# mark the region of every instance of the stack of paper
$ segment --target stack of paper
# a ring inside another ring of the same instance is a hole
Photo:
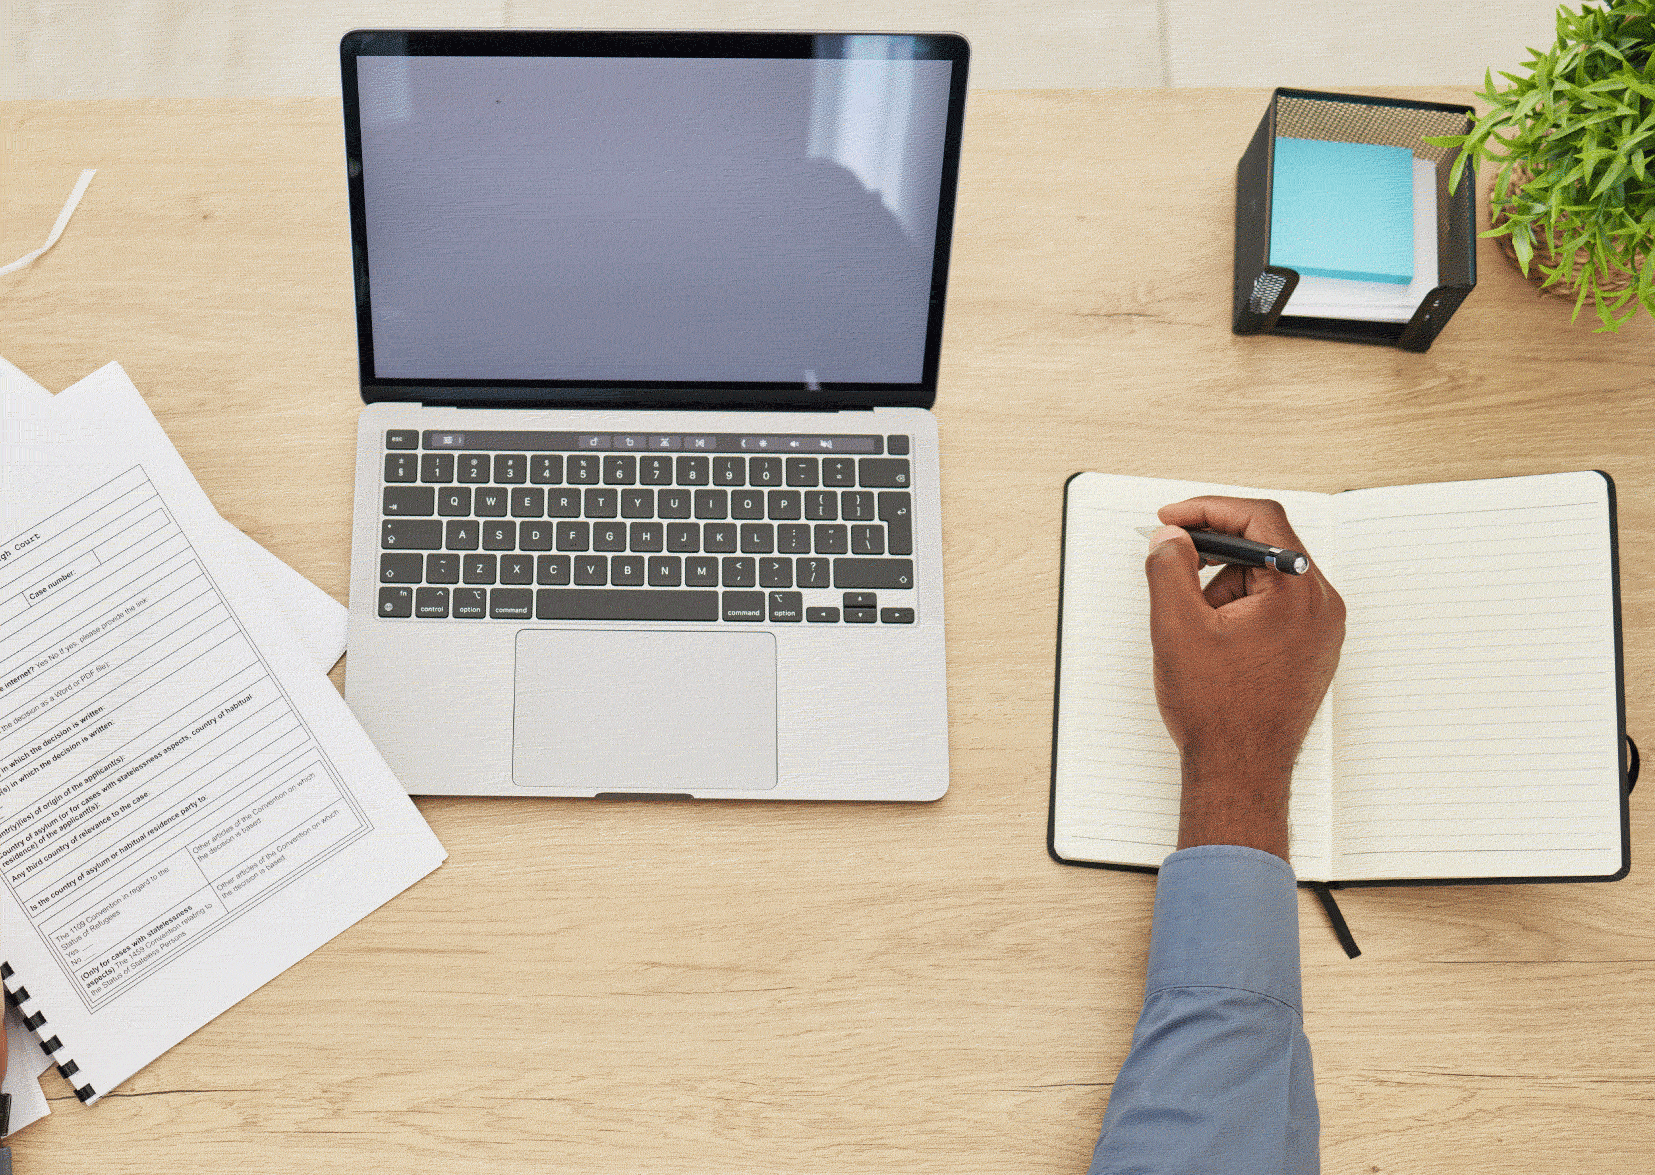
[[[54,397],[7,364],[0,371],[0,883],[5,981],[39,1040],[85,1101],[94,1101],[183,1038],[437,867],[442,849],[324,674],[342,651],[344,609],[218,517],[125,374],[114,363]],[[43,1102],[22,1089],[13,1127],[43,1113]]]

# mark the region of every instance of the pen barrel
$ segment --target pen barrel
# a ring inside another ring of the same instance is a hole
[[[1299,574],[1308,568],[1308,560],[1299,552],[1230,535],[1206,531],[1190,531],[1197,552],[1209,561],[1272,569],[1288,574]]]

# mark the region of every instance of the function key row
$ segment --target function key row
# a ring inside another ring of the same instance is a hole
[[[535,485],[572,484],[791,487],[844,487],[907,488],[911,480],[907,458],[686,456],[630,455],[496,453],[415,453],[393,450],[385,455],[384,479],[387,483]]]
[[[907,454],[908,436],[848,435],[656,434],[587,434],[567,432],[482,430],[476,431],[412,430],[388,430],[384,437],[387,450],[433,450],[454,451],[507,449],[534,452],[587,452],[818,453]]]

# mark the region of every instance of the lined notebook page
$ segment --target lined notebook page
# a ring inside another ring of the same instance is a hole
[[[1329,495],[1267,491],[1211,484],[1083,473],[1070,480],[1067,492],[1053,809],[1053,848],[1065,859],[1156,867],[1176,847],[1181,781],[1178,755],[1160,716],[1154,695],[1148,596],[1143,567],[1149,545],[1135,528],[1157,525],[1156,512],[1161,506],[1200,494],[1274,498],[1285,505],[1297,532],[1314,553],[1320,546]],[[1330,879],[1331,825],[1329,801],[1331,742],[1329,707],[1324,705],[1300,754],[1290,807],[1290,857],[1300,878]]]
[[[1339,545],[1339,578],[1329,577],[1347,602],[1347,636],[1334,689],[1334,874],[1339,880],[1610,875],[1621,867],[1619,733],[1607,482],[1589,472],[1356,491],[1330,499]]]

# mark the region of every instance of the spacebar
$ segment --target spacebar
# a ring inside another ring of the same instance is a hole
[[[656,590],[542,589],[536,593],[536,618],[543,620],[629,620],[716,621],[718,617],[718,593],[712,591]]]

